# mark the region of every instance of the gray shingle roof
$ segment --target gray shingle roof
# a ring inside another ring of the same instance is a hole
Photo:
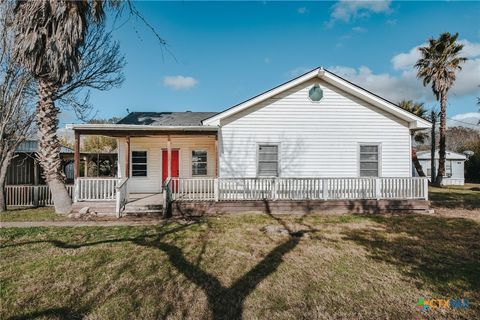
[[[38,142],[39,141],[31,139],[33,140],[26,140],[22,142],[17,146],[16,151],[16,152],[25,153],[34,153],[38,152]],[[61,146],[60,151],[60,153],[73,153],[73,149],[69,148],[70,147]]]
[[[124,118],[117,122],[117,124],[143,125],[162,126],[200,126],[202,125],[201,121],[214,115],[218,112],[132,112]]]

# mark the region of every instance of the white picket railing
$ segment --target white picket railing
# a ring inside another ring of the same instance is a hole
[[[170,188],[172,193],[172,200],[205,200],[210,201],[215,200],[215,181],[218,179],[212,178],[171,178]]]
[[[116,187],[122,182],[122,178],[77,178],[75,181],[75,201],[115,201],[117,192]]]
[[[129,199],[128,182],[128,178],[125,178],[121,180],[116,188],[116,209],[117,217],[120,217],[122,211],[124,210],[125,206]]]
[[[49,189],[48,185],[5,185],[6,196],[6,200],[7,206],[52,206],[53,204],[51,193]],[[67,190],[72,198],[73,198],[74,185],[66,185]]]
[[[170,186],[173,200],[180,201],[230,201],[253,200],[308,200],[389,199],[428,199],[428,180],[423,177],[401,177],[397,178],[172,178]]]

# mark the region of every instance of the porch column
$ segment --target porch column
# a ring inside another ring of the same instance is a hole
[[[171,139],[170,135],[168,135],[167,138],[167,152],[168,170],[168,177],[170,177],[172,176],[171,173]]]
[[[80,174],[80,170],[79,172],[80,166],[80,150],[79,152],[80,146],[80,134],[76,132],[75,133],[74,153],[74,177],[75,179],[79,178]]]
[[[215,172],[215,177],[218,177],[218,163],[219,159],[218,146],[218,132],[215,136],[215,169],[214,174]]]
[[[34,185],[39,185],[39,166],[38,162],[36,158],[35,157],[33,161],[34,165],[33,167],[34,171]]]
[[[130,177],[130,152],[131,154],[130,147],[130,136],[126,136],[125,138],[126,142],[125,161],[125,177],[128,178]]]
[[[88,156],[84,156],[84,177],[88,177],[88,165],[89,161]]]

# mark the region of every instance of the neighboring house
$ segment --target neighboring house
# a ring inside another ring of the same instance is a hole
[[[118,178],[128,179],[128,193],[161,193],[165,181],[172,178],[179,183],[172,192],[182,193],[189,182],[191,192],[215,193],[218,201],[219,190],[235,190],[237,198],[242,194],[246,200],[247,179],[277,178],[286,179],[315,178],[316,187],[309,188],[326,188],[322,196],[318,193],[318,198],[325,197],[332,198],[336,189],[342,189],[345,195],[336,198],[348,197],[358,199],[379,198],[382,193],[392,192],[390,198],[414,198],[413,182],[411,157],[412,144],[410,132],[430,128],[429,122],[366,90],[322,68],[318,68],[219,113],[209,112],[133,112],[116,124],[81,124],[68,126],[75,131],[77,146],[81,135],[100,134],[118,138]],[[278,199],[280,186],[275,186],[269,194]],[[218,177],[221,184],[214,190],[209,183]],[[376,188],[373,178],[380,178]],[[401,190],[403,195],[392,196]],[[228,187],[221,187],[228,183],[235,184]],[[320,180],[328,178],[344,180]],[[87,199],[80,195],[77,200]],[[292,190],[299,187],[284,187]],[[261,194],[265,197],[265,186]],[[421,197],[426,198],[425,192]]]
[[[445,185],[464,185],[464,165],[467,158],[465,155],[457,153],[451,151],[447,151],[446,154],[445,171],[445,175],[442,184]],[[424,152],[418,152],[417,156],[427,177],[431,178],[431,151],[426,151]],[[435,167],[438,171],[439,159],[439,153],[438,150],[435,154]]]
[[[38,140],[30,139],[20,143],[15,152],[16,156],[12,160],[7,170],[6,181],[6,185],[37,185],[46,184],[42,176],[42,170],[36,158],[36,154],[38,151]],[[60,154],[62,161],[63,168],[67,179],[73,182],[74,177],[73,170],[73,149],[61,145]]]
[[[34,139],[30,139],[20,143],[15,152],[16,156],[12,160],[7,170],[6,185],[41,185],[46,184],[42,175],[42,169],[36,158],[36,154],[38,151],[38,141]],[[107,153],[88,153],[82,152],[81,155],[83,162],[83,176],[87,176],[86,173],[88,171],[88,163],[99,164],[106,162],[114,165],[117,157],[117,152]],[[60,156],[62,160],[62,164],[67,183],[73,183],[74,177],[74,153],[73,149],[65,146],[61,146],[60,151]],[[87,169],[84,168],[87,164]]]

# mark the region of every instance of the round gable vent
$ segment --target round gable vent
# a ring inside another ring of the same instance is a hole
[[[323,92],[319,85],[320,84],[315,84],[309,91],[309,98],[313,101],[317,102],[321,100],[323,97]]]

